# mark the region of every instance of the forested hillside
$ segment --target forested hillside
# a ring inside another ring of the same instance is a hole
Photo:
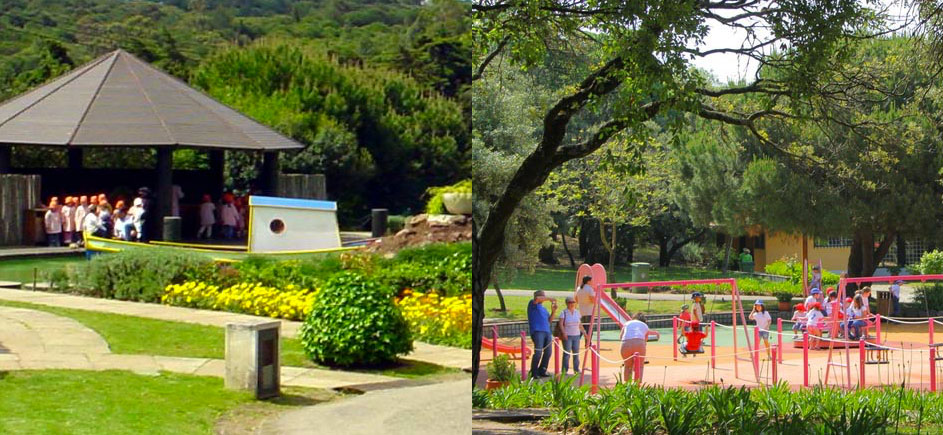
[[[420,208],[422,193],[427,186],[445,184],[470,176],[470,29],[466,4],[457,0],[409,1],[324,0],[320,1],[260,0],[170,0],[161,2],[108,0],[11,0],[0,2],[0,102],[116,48],[124,49],[193,84],[226,103],[308,145],[308,149],[282,158],[282,172],[327,173],[329,195],[340,202],[348,219],[365,214],[369,207],[387,206],[397,213]],[[231,188],[246,188],[260,163],[253,155],[227,153]],[[61,149],[30,150],[14,149],[14,165],[47,166],[65,163]],[[85,162],[96,166],[149,165],[152,156],[89,152]],[[200,166],[206,162],[198,153],[183,150],[174,155],[176,166]]]

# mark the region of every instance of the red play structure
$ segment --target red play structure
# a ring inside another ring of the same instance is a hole
[[[682,286],[704,284],[725,284],[731,287],[733,329],[736,330],[738,314],[745,334],[748,334],[746,320],[736,282],[734,278],[626,283],[608,283],[605,268],[600,264],[589,265],[584,264],[579,267],[576,278],[577,289],[584,276],[591,276],[595,295],[595,303],[592,323],[589,330],[590,340],[595,333],[596,341],[587,352],[592,351],[591,368],[591,379],[593,392],[597,391],[599,379],[599,370],[598,351],[600,343],[601,329],[601,313],[603,312],[615,321],[621,327],[632,318],[608,294],[607,290],[638,287],[667,286]],[[751,359],[754,370],[754,374],[759,380],[759,371],[758,358],[751,350],[756,346],[747,340],[747,350],[753,355]],[[679,319],[673,318],[673,342],[674,358],[677,359],[678,351],[678,344],[677,335]],[[636,367],[636,380],[638,376],[641,357],[634,360]],[[739,376],[738,366],[735,357],[734,362],[735,376]],[[738,348],[736,332],[733,338],[734,349]],[[649,341],[653,335],[657,338],[657,331],[649,331]],[[715,322],[711,322],[711,337],[713,337]],[[583,370],[584,374],[587,367],[584,363]],[[692,337],[688,337],[688,345]],[[701,343],[697,341],[698,349]],[[712,355],[715,350],[712,345]],[[698,336],[698,340],[704,337]]]

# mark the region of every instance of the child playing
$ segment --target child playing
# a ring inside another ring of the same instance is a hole
[[[795,306],[793,314],[791,321],[794,322],[793,325],[794,338],[798,337],[797,336],[798,332],[806,330],[805,319],[806,321],[806,311],[805,307],[803,303],[800,303]]]
[[[766,311],[762,300],[757,300],[754,305],[753,309],[749,315],[749,319],[754,320],[759,330],[760,339],[762,339],[767,352],[768,358],[771,358],[769,338],[769,327],[771,323],[771,315]]]
[[[820,303],[815,302],[807,306],[808,312],[806,321],[808,333],[812,337],[821,337],[822,333],[821,326],[821,321],[823,320],[823,316]],[[814,340],[810,346],[817,347],[819,342]]]
[[[681,312],[678,317],[682,322],[682,331],[683,333],[691,331],[691,315],[689,311],[689,305],[684,303],[681,307]]]
[[[704,323],[704,311],[703,294],[699,292],[693,292],[692,295],[693,304],[692,315],[691,322],[692,320],[692,331],[699,331],[700,329],[699,324]],[[696,327],[693,325],[695,324],[699,325]]]
[[[200,206],[200,228],[197,235],[198,239],[203,237],[204,233],[206,239],[212,239],[212,229],[216,221],[215,215],[216,207],[213,203],[210,194],[204,194],[202,198],[202,202]]]

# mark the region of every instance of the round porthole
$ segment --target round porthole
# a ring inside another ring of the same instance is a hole
[[[284,222],[280,219],[273,219],[270,223],[270,229],[272,232],[276,234],[280,234],[284,232],[285,228],[285,226]]]

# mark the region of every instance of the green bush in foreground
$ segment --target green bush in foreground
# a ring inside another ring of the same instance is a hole
[[[514,380],[509,387],[488,391],[477,390],[473,394],[473,406],[499,409],[522,408],[549,408],[550,416],[543,422],[554,430],[580,429],[584,433],[698,433],[717,434],[740,433],[789,434],[873,434],[902,431],[906,433],[918,432],[939,433],[943,427],[943,395],[904,388],[879,388],[850,391],[821,386],[793,391],[784,383],[771,387],[754,389],[712,386],[694,391],[628,384],[621,384],[600,391],[598,396],[589,395],[589,386],[575,387],[572,378],[562,381],[540,382]]]
[[[395,361],[397,355],[406,354],[412,350],[412,340],[407,322],[393,302],[393,289],[355,272],[346,272],[337,275],[329,280],[318,295],[311,312],[300,329],[300,336],[307,355],[316,362],[334,366],[364,366],[379,365]]]
[[[201,277],[215,271],[216,267],[210,258],[202,255],[172,249],[154,248],[130,249],[111,254],[95,256],[88,265],[83,293],[99,297],[146,302],[159,302],[164,289],[167,285]]]

